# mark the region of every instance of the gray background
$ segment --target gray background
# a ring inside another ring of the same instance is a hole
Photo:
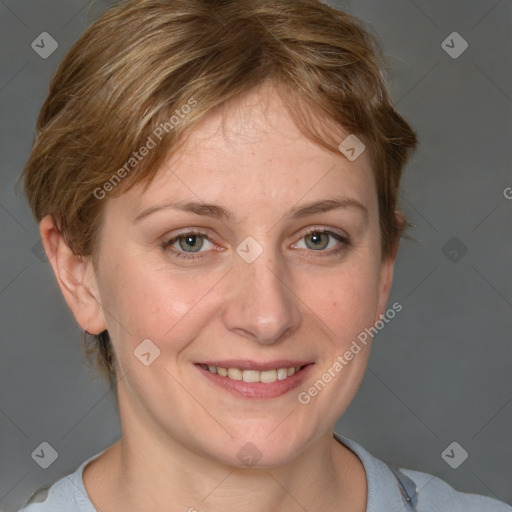
[[[417,240],[402,240],[390,302],[399,301],[404,309],[376,336],[368,370],[358,394],[335,429],[363,445],[369,452],[388,462],[437,475],[459,490],[493,496],[512,504],[512,285],[512,202],[503,191],[512,186],[512,131],[511,0],[476,1],[416,0],[357,0],[341,2],[328,1],[360,17],[381,40],[389,67],[387,75],[395,103],[419,134],[421,147],[408,167],[403,182],[402,207],[416,227],[409,232]],[[115,395],[84,363],[80,348],[80,331],[62,297],[49,264],[40,255],[38,230],[19,187],[13,185],[29,154],[36,118],[47,92],[49,80],[68,48],[109,2],[70,0],[1,0],[0,5],[1,60],[0,91],[2,175],[0,203],[1,227],[0,321],[2,329],[0,367],[0,508],[6,511],[17,510],[37,487],[53,482],[117,440],[120,434]],[[58,451],[59,458],[45,471],[30,456],[44,440]],[[58,41],[58,50],[43,60],[30,45],[45,30]],[[453,470],[440,455],[455,440],[470,454],[461,466]],[[455,30],[468,42],[468,49],[454,60],[440,44]]]

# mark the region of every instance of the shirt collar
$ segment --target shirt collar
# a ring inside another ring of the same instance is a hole
[[[335,439],[351,451],[361,460],[366,474],[367,488],[367,501],[366,512],[395,512],[401,510],[408,510],[404,506],[404,499],[400,489],[399,483],[387,464],[375,457],[360,445],[354,441],[346,437],[334,432],[333,435]],[[90,510],[87,507],[90,503],[83,481],[83,470],[88,463],[102,455],[107,450],[104,450],[84,461],[77,470],[75,474],[77,478],[73,486],[76,499],[81,502],[84,510]]]
[[[367,482],[367,503],[366,512],[395,512],[401,510],[407,510],[404,506],[404,500],[399,483],[387,464],[372,455],[360,445],[354,441],[339,434],[333,433],[335,439],[353,452],[361,461],[365,469]]]

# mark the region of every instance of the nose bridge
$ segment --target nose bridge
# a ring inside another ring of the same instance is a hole
[[[236,258],[232,282],[232,286],[224,316],[224,320],[228,329],[233,330],[262,344],[271,344],[279,340],[289,331],[295,330],[300,325],[300,316],[296,297],[290,287],[285,259],[271,249],[269,244],[265,248],[258,244],[262,252],[254,259],[245,256],[256,249],[254,242],[249,240],[246,246],[243,241],[238,248],[237,253],[242,256]]]

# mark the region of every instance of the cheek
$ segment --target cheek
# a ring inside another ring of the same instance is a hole
[[[326,327],[329,337],[343,344],[350,340],[366,328],[374,323],[378,306],[378,271],[374,263],[369,261],[364,265],[360,264],[341,267],[337,271],[328,274],[312,276],[302,278],[302,290],[300,294],[310,310],[319,318]]]
[[[179,277],[169,275],[164,272],[153,269],[146,264],[129,264],[119,261],[105,277],[102,293],[102,304],[107,320],[107,327],[119,355],[125,353],[128,357],[144,339],[152,339],[159,347],[162,343],[178,339],[173,335],[179,331],[182,323],[188,323],[190,318],[194,318],[194,308],[205,291],[201,291],[204,286],[198,286],[198,279],[183,276]]]

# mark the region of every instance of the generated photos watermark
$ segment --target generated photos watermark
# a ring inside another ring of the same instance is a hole
[[[112,175],[110,179],[101,186],[94,189],[93,194],[96,199],[100,200],[106,197],[106,194],[114,189],[126,175],[130,173],[143,158],[149,154],[151,150],[155,148],[165,135],[171,132],[180,122],[185,116],[191,112],[191,109],[197,105],[197,101],[192,96],[180,109],[176,109],[168,121],[160,123],[152,132],[148,137],[145,142],[138,150],[133,152],[131,157]]]
[[[366,346],[369,339],[373,339],[373,337],[403,309],[403,305],[396,301],[372,327],[366,328],[357,336],[357,340],[353,340],[349,349],[342,355],[338,355],[331,366],[322,374],[320,378],[316,380],[314,384],[305,391],[301,391],[297,397],[299,402],[304,405],[310,403],[313,397],[317,396],[336,375],[340,373],[349,363],[363,348],[357,341]]]

